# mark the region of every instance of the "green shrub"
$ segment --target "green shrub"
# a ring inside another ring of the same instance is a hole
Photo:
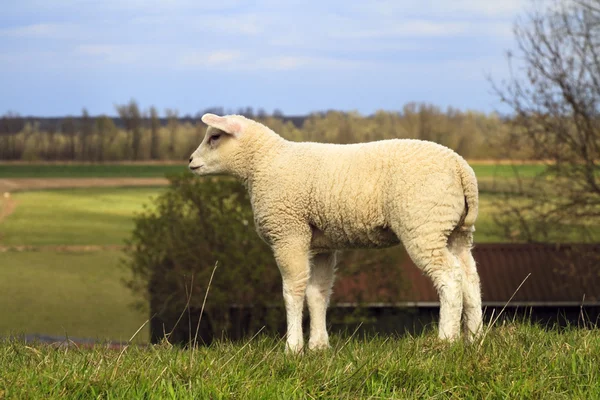
[[[218,263],[210,288],[210,294],[203,313],[199,337],[207,343],[214,337],[230,331],[236,324],[232,320],[231,305],[245,306],[248,329],[254,330],[257,325],[271,325],[266,310],[282,303],[280,276],[268,246],[260,240],[254,229],[251,209],[245,188],[234,180],[226,178],[197,178],[189,174],[179,176],[171,176],[169,189],[155,200],[154,207],[148,207],[134,219],[135,227],[128,242],[127,257],[124,262],[132,274],[127,283],[130,288],[140,295],[140,307],[150,306],[151,313],[155,314],[153,336],[173,331],[170,340],[177,342],[186,342],[196,334],[197,317],[201,308],[213,268]],[[184,317],[175,325],[183,311]]]

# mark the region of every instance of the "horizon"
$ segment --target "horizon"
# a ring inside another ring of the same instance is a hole
[[[517,18],[527,11],[528,0],[481,3],[475,0],[460,0],[450,3],[444,0],[412,1],[400,4],[387,0],[366,4],[356,1],[327,3],[294,1],[281,4],[268,0],[253,3],[231,0],[217,4],[187,0],[119,1],[111,0],[102,3],[62,0],[48,4],[40,0],[26,0],[5,5],[0,21],[0,80],[5,95],[0,100],[0,113],[14,112],[27,117],[56,118],[80,114],[84,107],[92,115],[116,115],[115,105],[135,99],[142,110],[154,105],[162,116],[167,108],[175,109],[182,115],[192,115],[217,105],[229,110],[251,106],[254,110],[263,109],[269,114],[279,109],[285,116],[300,116],[331,110],[371,115],[378,111],[397,112],[407,103],[427,103],[445,110],[450,107],[464,112],[501,113],[506,109],[493,92],[488,77],[497,83],[509,77],[509,66],[506,55],[516,47],[512,29]]]

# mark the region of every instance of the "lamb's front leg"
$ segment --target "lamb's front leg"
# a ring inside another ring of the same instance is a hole
[[[310,330],[309,349],[323,349],[329,347],[329,343],[328,334],[326,328],[326,311],[328,306],[334,280],[334,273],[336,261],[336,255],[334,251],[333,253],[316,254],[313,259],[311,273],[306,293],[308,306],[310,314]]]
[[[287,321],[287,331],[286,352],[299,353],[303,347],[302,316],[306,289],[310,274],[309,257],[308,246],[301,242],[290,242],[274,247],[275,257],[282,276],[283,284],[283,295],[286,309]]]

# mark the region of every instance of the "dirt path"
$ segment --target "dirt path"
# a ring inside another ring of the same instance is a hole
[[[30,190],[70,188],[101,187],[117,187],[140,186],[161,186],[169,184],[167,178],[45,178],[41,179],[33,178],[19,178],[17,179],[0,179],[0,196],[7,192]]]
[[[63,253],[91,252],[106,251],[116,251],[125,249],[125,245],[107,245],[103,246],[99,245],[52,245],[36,246],[24,245],[4,246],[0,245],[0,253],[9,252],[19,252],[42,251],[53,251]]]

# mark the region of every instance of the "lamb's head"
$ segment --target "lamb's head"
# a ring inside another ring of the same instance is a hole
[[[205,137],[200,145],[192,154],[189,160],[189,167],[192,172],[198,175],[228,174],[235,173],[236,165],[239,161],[244,149],[245,136],[245,131],[252,121],[237,115],[221,117],[213,114],[205,114],[202,118],[203,122],[208,125]]]

